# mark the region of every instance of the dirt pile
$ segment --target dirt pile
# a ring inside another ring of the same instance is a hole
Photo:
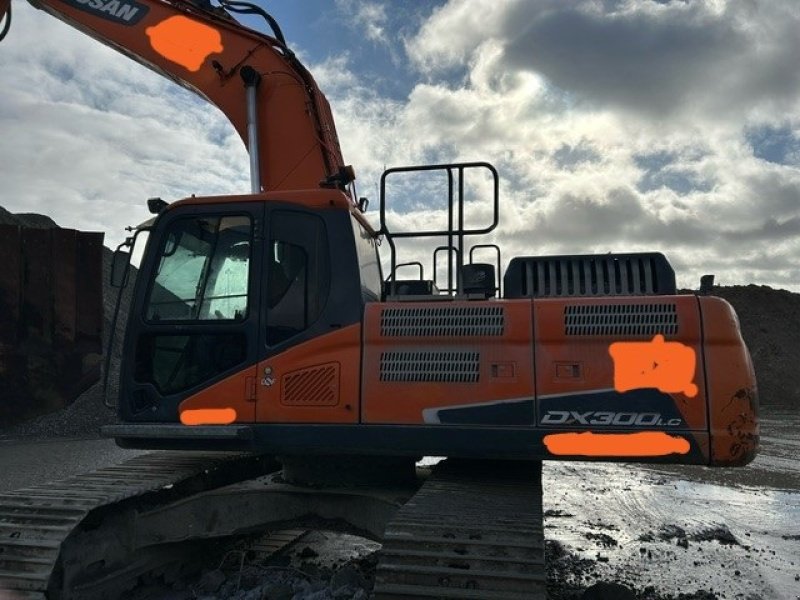
[[[41,229],[49,229],[58,227],[57,223],[47,216],[33,213],[11,213],[2,207],[0,207],[0,224],[14,225],[23,227]]]
[[[746,286],[715,287],[711,293],[730,302],[738,314],[743,336],[751,354],[757,378],[760,400],[761,404],[800,406],[800,294],[750,284]]]

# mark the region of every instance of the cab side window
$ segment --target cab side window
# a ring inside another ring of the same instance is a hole
[[[266,269],[266,294],[267,314],[266,337],[267,345],[276,345],[304,331],[318,319],[326,303],[330,287],[330,262],[328,254],[328,244],[324,221],[315,215],[290,211],[274,211],[272,215]]]
[[[360,272],[362,299],[367,302],[380,300],[382,289],[382,277],[376,240],[367,231],[355,218],[351,216]]]

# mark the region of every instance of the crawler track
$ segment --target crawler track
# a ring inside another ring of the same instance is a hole
[[[187,454],[157,453],[144,455],[115,466],[55,482],[0,495],[0,597],[92,600],[116,597],[132,587],[143,573],[169,573],[191,564],[214,540],[260,530],[273,531],[316,523],[348,527],[384,542],[375,585],[376,599],[429,598],[500,600],[545,599],[545,578],[542,518],[541,463],[444,460],[420,486],[420,480],[401,486],[317,488],[286,484],[269,474],[279,466],[266,457],[232,454]]]
[[[114,555],[112,546],[92,534],[104,520],[113,519],[120,507],[132,502],[156,505],[209,489],[257,476],[275,467],[268,459],[238,454],[198,454],[154,453],[137,457],[119,465],[49,483],[0,494],[0,597],[41,599],[46,598],[92,597],[91,585],[101,581],[106,589],[109,578],[118,579],[123,588],[125,579],[133,579],[164,559],[164,555],[146,557],[125,565],[125,557]],[[87,571],[92,574],[87,581]]]
[[[387,527],[376,575],[375,596],[376,600],[392,600],[400,598],[431,598],[497,600],[545,600],[546,581],[542,519],[541,463],[513,462],[444,461],[420,489],[399,511]]]

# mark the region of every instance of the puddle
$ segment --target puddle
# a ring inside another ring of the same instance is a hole
[[[567,463],[547,462],[544,471],[546,537],[581,559],[594,559],[597,579],[619,581],[639,590],[651,587],[662,594],[694,593],[701,589],[726,598],[797,599],[800,589],[800,492],[774,489],[735,487],[677,479],[674,475],[650,471],[640,466],[591,463]]]

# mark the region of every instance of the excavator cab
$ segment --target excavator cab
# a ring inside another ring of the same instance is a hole
[[[358,322],[362,297],[353,239],[354,225],[345,196],[335,189],[317,192],[317,204],[306,202],[307,196],[289,195],[241,197],[240,203],[217,199],[189,199],[164,209],[154,221],[139,273],[125,343],[125,355],[133,358],[123,364],[120,415],[128,423],[180,423],[205,410],[233,416],[216,420],[205,413],[206,425],[255,422],[258,418],[259,390],[268,379],[259,363],[335,331],[349,330]],[[358,339],[347,335],[347,343],[357,347]],[[348,372],[359,367],[356,362],[341,369]],[[181,410],[181,404],[188,401],[194,408]],[[379,274],[376,270],[374,287],[379,286]]]

